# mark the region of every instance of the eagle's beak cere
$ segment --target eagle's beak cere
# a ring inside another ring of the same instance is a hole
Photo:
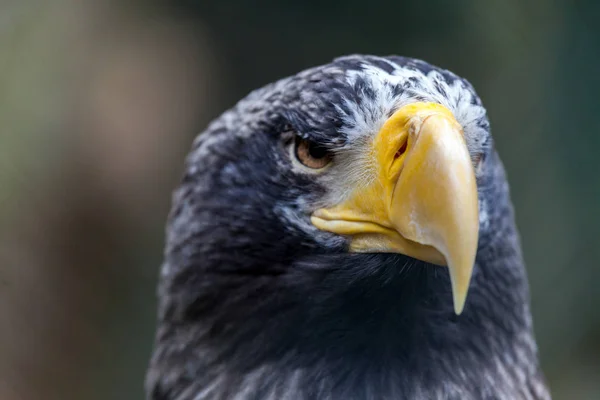
[[[455,313],[460,314],[463,309],[470,281],[477,248],[479,227],[477,190],[474,170],[461,127],[447,108],[435,103],[413,103],[400,108],[384,124],[369,147],[373,179],[359,187],[353,189],[350,196],[341,203],[331,208],[317,210],[312,217],[312,223],[320,229],[351,237],[350,250],[357,252],[395,252],[428,262],[449,267],[451,279]]]

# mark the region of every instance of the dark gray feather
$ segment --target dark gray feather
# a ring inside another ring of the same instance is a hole
[[[527,281],[503,167],[492,145],[487,118],[479,122],[489,135],[482,137],[482,162],[477,184],[487,217],[481,233],[476,263],[465,311],[459,318],[453,312],[448,270],[396,254],[348,254],[346,239],[321,232],[311,232],[289,221],[290,214],[303,222],[326,188],[305,176],[293,174],[281,149],[281,132],[291,127],[299,133],[332,147],[344,145],[343,98],[359,103],[374,90],[367,81],[349,86],[345,76],[350,70],[360,71],[365,62],[383,70],[402,67],[439,71],[449,82],[461,78],[417,60],[395,57],[352,56],[315,68],[255,91],[210,125],[194,144],[180,189],[175,193],[159,290],[160,304],[155,348],[147,378],[148,400],[252,399],[550,399],[539,368],[530,312]],[[398,93],[410,89],[398,86]]]

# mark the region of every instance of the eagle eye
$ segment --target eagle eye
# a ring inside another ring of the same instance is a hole
[[[332,155],[327,148],[314,142],[297,136],[294,143],[294,154],[296,159],[304,166],[313,170],[321,170],[329,165],[332,160]]]

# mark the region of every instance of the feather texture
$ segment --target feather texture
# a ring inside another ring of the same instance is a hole
[[[174,197],[158,294],[160,301],[156,342],[146,382],[148,400],[258,399],[550,399],[539,368],[530,312],[528,287],[504,169],[494,149],[485,112],[477,95],[465,80],[421,61],[398,57],[349,56],[256,90],[210,125],[196,141],[187,162],[185,177]],[[308,218],[314,209],[342,194],[340,174],[354,174],[349,157],[377,126],[379,120],[404,103],[425,99],[450,105],[464,128],[471,153],[483,157],[477,175],[480,200],[480,241],[469,295],[464,313],[458,317],[453,313],[448,270],[397,254],[348,254],[347,239],[316,230]],[[337,178],[317,178],[296,173],[282,150],[281,133],[289,128],[336,151]]]

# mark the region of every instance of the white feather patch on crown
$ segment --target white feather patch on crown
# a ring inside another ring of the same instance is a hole
[[[390,73],[368,62],[362,63],[362,70],[350,70],[346,72],[346,78],[349,85],[360,88],[357,83],[360,78],[366,87],[364,95],[359,95],[360,103],[355,102],[356,97],[343,99],[343,105],[335,105],[344,124],[340,131],[348,137],[347,145],[340,149],[334,166],[320,179],[329,190],[329,194],[324,197],[322,207],[342,202],[354,191],[368,185],[376,178],[375,161],[370,155],[367,149],[387,119],[397,110],[405,105],[419,101],[437,102],[449,109],[463,128],[468,149],[472,156],[482,153],[490,135],[488,130],[486,112],[473,90],[465,81],[458,77],[448,82],[441,73],[435,70],[425,73],[409,66],[400,66],[384,58],[378,60],[385,62],[395,69]]]
[[[485,108],[481,105],[472,89],[461,79],[457,77],[452,82],[448,82],[440,72],[433,70],[426,74],[420,70],[406,66],[401,67],[385,58],[380,59],[395,68],[391,73],[366,62],[362,66],[363,70],[351,70],[346,73],[348,83],[354,86],[359,78],[363,79],[373,92],[374,97],[364,96],[360,104],[345,98],[346,111],[338,105],[337,109],[347,126],[343,132],[351,139],[366,135],[375,135],[390,115],[403,106],[418,101],[426,101],[438,103],[449,109],[464,129],[468,147],[472,155],[481,151],[482,141],[490,134],[481,125],[482,121],[487,121]],[[403,87],[402,91],[396,91],[397,87]]]

